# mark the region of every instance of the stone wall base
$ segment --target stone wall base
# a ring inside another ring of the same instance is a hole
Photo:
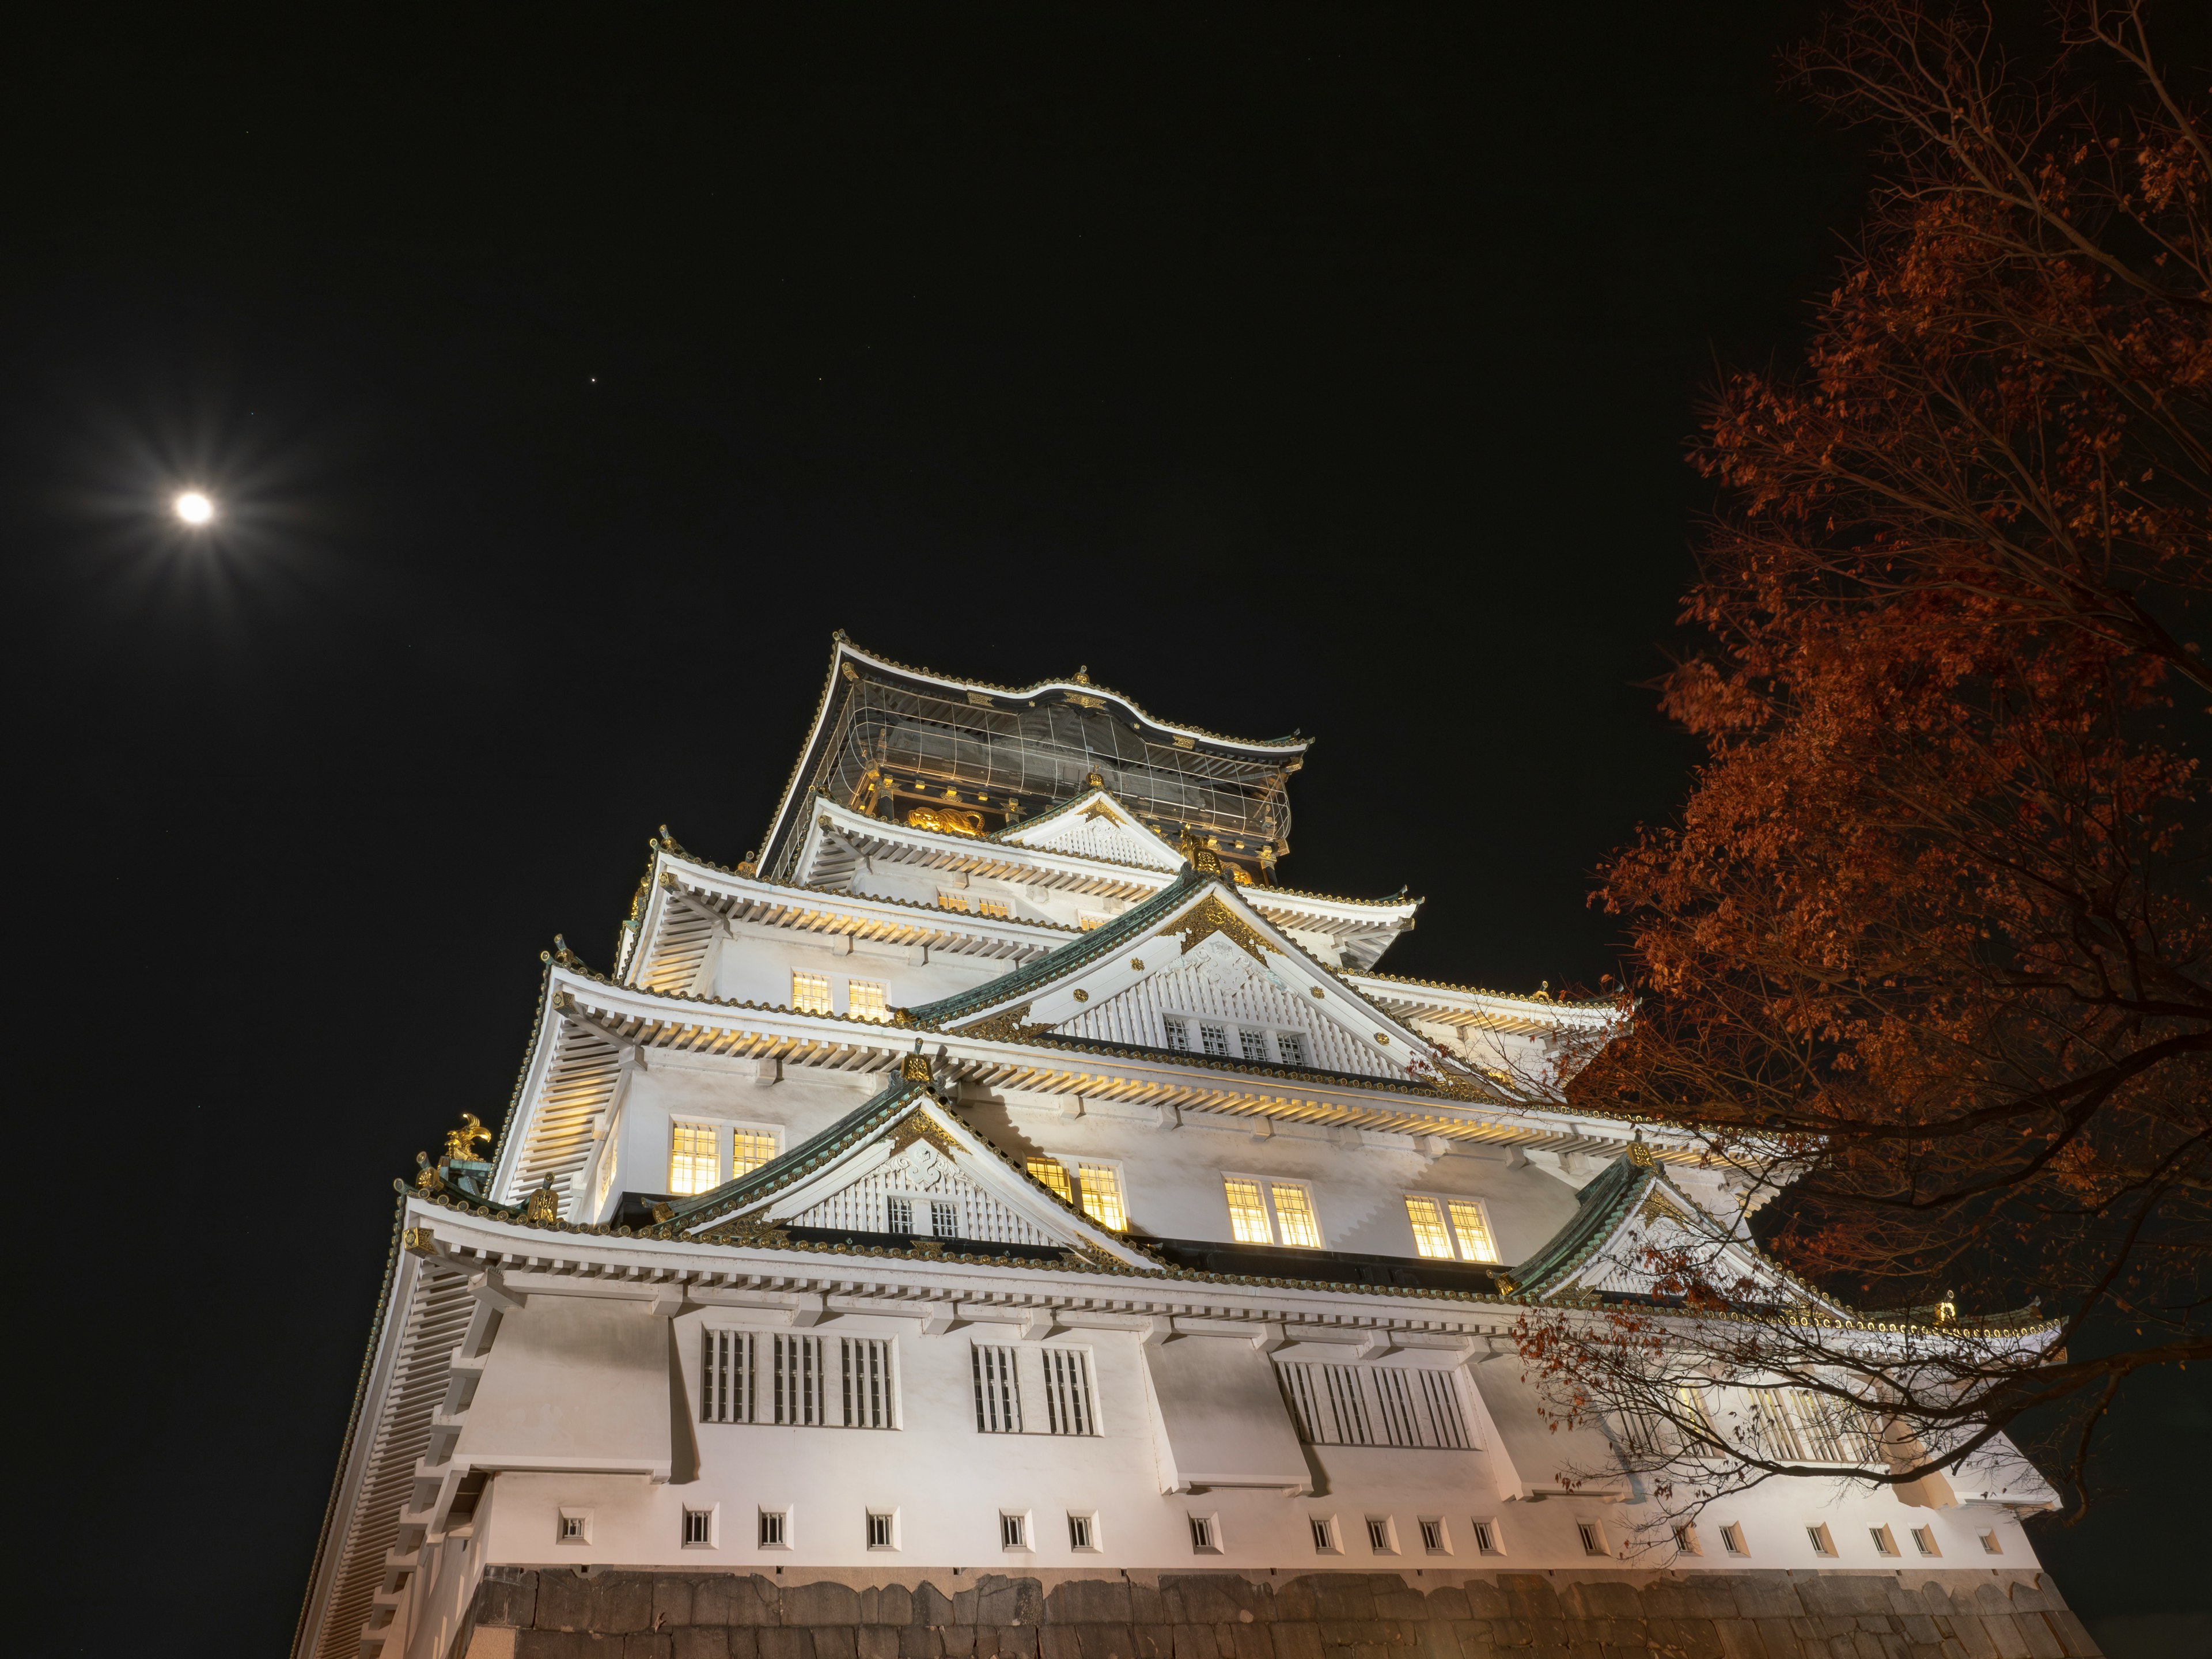
[[[790,1575],[489,1567],[449,1659],[2093,1659],[2100,1652],[2044,1574],[2001,1571],[1463,1572],[1144,1573],[1049,1571],[1034,1575],[794,1571]]]

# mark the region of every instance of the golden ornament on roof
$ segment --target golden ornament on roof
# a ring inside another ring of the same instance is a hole
[[[922,805],[909,811],[906,821],[909,826],[922,830],[970,837],[980,837],[985,833],[981,813]]]
[[[464,1112],[462,1115],[462,1127],[446,1133],[446,1160],[466,1162],[477,1161],[474,1148],[475,1143],[481,1141],[489,1144],[493,1137],[473,1114]]]
[[[531,1194],[526,1201],[524,1212],[526,1220],[548,1222],[559,1219],[560,1200],[558,1194],[549,1180],[547,1183]]]

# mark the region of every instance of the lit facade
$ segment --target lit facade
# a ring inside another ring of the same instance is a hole
[[[494,1146],[459,1132],[402,1188],[392,1268],[300,1631],[299,1658],[437,1659],[470,1648],[473,1601],[488,1571],[605,1568],[876,1583],[949,1575],[1386,1571],[1456,1574],[1947,1569],[2034,1571],[2019,1516],[2053,1497],[2018,1459],[1992,1462],[1985,1490],[1773,1483],[1702,1516],[1679,1551],[1641,1550],[1650,1494],[1606,1468],[1619,1425],[1550,1431],[1508,1334],[1526,1303],[1622,1284],[1639,1230],[1667,1213],[1741,1232],[1744,1193],[1664,1127],[1564,1112],[1534,1087],[1606,1034],[1610,1009],[1392,977],[1376,966],[1420,902],[1310,895],[1278,881],[1304,739],[1244,742],[1162,722],[1084,677],[1012,691],[898,667],[839,638],[817,716],[763,848],[728,868],[658,838],[607,973],[550,952],[527,1060]]]

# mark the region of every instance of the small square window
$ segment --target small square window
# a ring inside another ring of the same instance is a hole
[[[1103,926],[1110,918],[1103,913],[1095,912],[1078,912],[1078,929],[1085,933],[1095,930]]]
[[[1240,1030],[1238,1035],[1243,1058],[1249,1062],[1264,1064],[1268,1060],[1267,1034],[1249,1030]]]
[[[931,1204],[932,1227],[933,1236],[941,1238],[957,1238],[959,1235],[959,1210],[957,1202],[933,1200]]]
[[[974,908],[977,914],[988,917],[1011,918],[1011,904],[1006,901],[979,897],[975,900]]]
[[[592,1534],[592,1511],[587,1509],[563,1508],[558,1511],[556,1536],[559,1542],[565,1545],[589,1545]]]
[[[688,1548],[713,1547],[715,1544],[717,1510],[713,1507],[696,1509],[687,1507],[683,1511],[682,1546]]]
[[[1869,1528],[1870,1538],[1879,1555],[1893,1558],[1900,1553],[1891,1528],[1886,1525]]]
[[[1077,1553],[1095,1553],[1099,1549],[1097,1520],[1096,1512],[1068,1512],[1069,1548]]]
[[[1209,1055],[1226,1057],[1229,1053],[1227,1030],[1224,1025],[1200,1023],[1200,1034],[1204,1052]]]
[[[827,975],[793,971],[792,977],[792,1007],[795,1012],[825,1015],[834,1012]]]
[[[1445,1523],[1441,1517],[1423,1517],[1419,1522],[1424,1552],[1429,1554],[1448,1554],[1451,1553]]]
[[[1279,1033],[1276,1039],[1279,1055],[1283,1064],[1301,1067],[1307,1064],[1304,1038],[1299,1034]]]
[[[1733,1556],[1747,1557],[1749,1553],[1744,1532],[1740,1523],[1727,1523],[1721,1527],[1721,1535],[1726,1553]]]
[[[1940,1557],[1942,1553],[1932,1527],[1921,1527],[1911,1529],[1911,1534],[1917,1553],[1923,1557]]]
[[[1001,1512],[1000,1517],[1002,1549],[1012,1551],[1026,1551],[1030,1547],[1029,1540],[1029,1516],[1027,1512]]]
[[[901,1197],[890,1197],[886,1200],[886,1231],[893,1234],[911,1235],[914,1231],[912,1200]]]
[[[757,1539],[760,1548],[791,1548],[790,1512],[787,1510],[773,1510],[763,1508],[758,1513]]]
[[[1337,1522],[1334,1516],[1309,1516],[1316,1553],[1322,1554],[1339,1554],[1342,1553],[1338,1534]]]
[[[1389,1517],[1369,1516],[1365,1522],[1368,1540],[1372,1553],[1379,1554],[1396,1554],[1394,1527]]]
[[[872,1551],[890,1551],[896,1549],[896,1511],[871,1511],[866,1512],[866,1536],[867,1548]]]
[[[1045,1158],[1030,1158],[1026,1164],[1027,1172],[1065,1202],[1073,1205],[1074,1201],[1073,1191],[1066,1166],[1055,1159]]]
[[[776,1138],[773,1132],[738,1129],[732,1134],[732,1179],[735,1179],[763,1166],[777,1156]]]
[[[1986,1554],[1999,1555],[2003,1553],[2002,1542],[1997,1533],[1992,1530],[1979,1534],[1979,1540]]]
[[[1808,1541],[1814,1553],[1823,1557],[1833,1557],[1837,1553],[1829,1528],[1825,1525],[1806,1527]]]
[[[1694,1523],[1675,1523],[1672,1529],[1677,1553],[1683,1555],[1701,1556],[1702,1553]]]
[[[1602,1525],[1599,1522],[1586,1521],[1577,1522],[1578,1536],[1585,1556],[1603,1557],[1610,1554]]]
[[[1190,1515],[1188,1520],[1192,1547],[1195,1553],[1222,1553],[1221,1537],[1218,1514]]]
[[[878,1023],[889,1023],[891,1017],[886,997],[886,987],[882,983],[854,980],[848,982],[848,1012],[852,1018]]]
[[[1179,1052],[1189,1052],[1191,1048],[1188,1024],[1183,1019],[1166,1017],[1163,1022],[1166,1045],[1170,1049]]]
[[[1479,1554],[1488,1556],[1503,1555],[1502,1533],[1495,1519],[1475,1519],[1471,1523],[1475,1546]]]

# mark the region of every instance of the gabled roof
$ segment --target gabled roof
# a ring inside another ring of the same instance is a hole
[[[1176,871],[1184,861],[1181,851],[1143,823],[1137,813],[1100,786],[1048,811],[996,831],[989,839],[1002,844],[1102,858],[1166,872]]]
[[[923,1139],[951,1158],[961,1177],[1044,1239],[1085,1257],[1155,1272],[1164,1266],[1060,1197],[968,1124],[930,1077],[928,1062],[917,1054],[908,1058],[897,1079],[861,1107],[774,1160],[704,1194],[662,1206],[655,1215],[671,1236],[705,1242],[741,1241],[750,1229],[783,1221],[848,1188],[890,1160],[886,1157]]]
[[[1501,1279],[1518,1297],[1531,1301],[1557,1300],[1581,1292],[1602,1297],[1638,1293],[1629,1287],[1650,1278],[1641,1254],[1650,1245],[1692,1244],[1706,1255],[1702,1271],[1710,1275],[1717,1270],[1738,1300],[1744,1287],[1759,1285],[1776,1305],[1802,1305],[1818,1317],[1856,1322],[1854,1311],[1798,1279],[1739,1232],[1726,1229],[1673,1181],[1638,1142],[1581,1189],[1575,1216],[1532,1256]]]

